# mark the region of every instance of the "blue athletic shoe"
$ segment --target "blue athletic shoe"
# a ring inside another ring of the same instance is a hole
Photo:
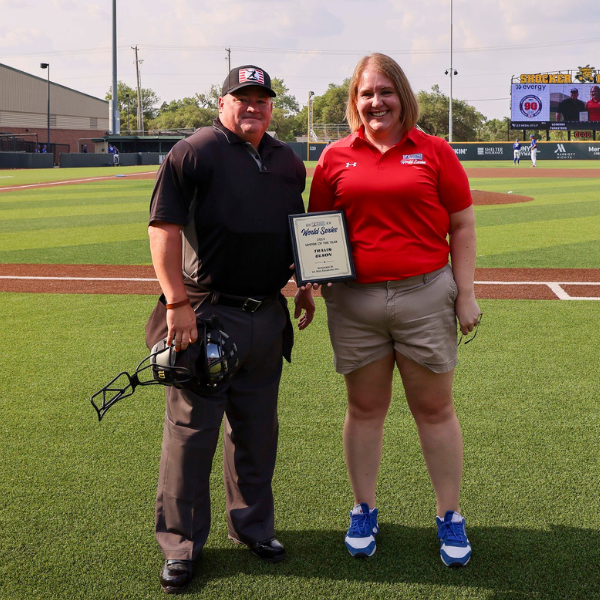
[[[436,521],[438,529],[438,536],[440,540],[440,553],[442,562],[449,567],[459,567],[464,566],[469,562],[472,553],[471,546],[467,537],[465,529],[465,519],[457,512],[451,511],[447,511],[443,520],[436,516]]]
[[[379,531],[377,519],[378,511],[375,507],[371,512],[367,503],[362,503],[355,506],[350,513],[350,525],[345,540],[346,547],[352,556],[358,558],[364,558],[372,556],[375,552],[376,548],[375,536]]]

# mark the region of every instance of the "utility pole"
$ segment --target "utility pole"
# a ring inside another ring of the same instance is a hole
[[[227,56],[226,60],[228,61],[228,74],[231,70],[231,49],[229,48],[225,48],[226,52],[227,52]]]
[[[458,75],[458,73],[453,66],[453,13],[453,1],[450,0],[451,9],[450,30],[450,69],[445,71],[445,74],[450,76],[449,112],[449,129],[448,142],[453,142],[453,76]]]
[[[137,93],[137,133],[143,132],[143,121],[142,103],[141,92],[139,64],[144,61],[138,60],[138,46],[131,47],[133,48],[135,55],[136,71]]]

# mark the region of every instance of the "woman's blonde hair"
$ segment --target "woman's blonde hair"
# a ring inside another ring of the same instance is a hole
[[[399,98],[401,107],[400,120],[404,131],[410,131],[415,125],[419,116],[419,106],[406,75],[401,68],[393,59],[386,55],[378,53],[374,53],[360,59],[356,66],[349,85],[349,94],[346,111],[346,117],[352,132],[358,131],[362,123],[356,106],[359,86],[364,70],[368,67],[372,68],[384,75],[391,81]]]

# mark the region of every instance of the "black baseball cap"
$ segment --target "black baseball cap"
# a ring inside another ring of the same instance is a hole
[[[271,97],[275,97],[276,93],[271,89],[271,79],[268,73],[262,69],[254,65],[244,65],[231,70],[223,84],[222,93],[222,97],[228,94],[248,86],[257,86],[265,88]]]
[[[570,93],[579,93],[579,90],[576,88],[574,88],[570,90]]]

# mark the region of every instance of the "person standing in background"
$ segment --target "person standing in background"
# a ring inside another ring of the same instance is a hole
[[[520,161],[520,154],[521,146],[518,137],[513,145],[513,164],[518,165]]]
[[[531,160],[532,162],[532,167],[536,167],[537,166],[536,161],[537,163],[537,142],[533,134],[530,137],[531,142],[530,145]]]
[[[556,118],[557,121],[575,122],[580,122],[580,113],[586,111],[586,106],[584,102],[578,99],[579,92],[577,88],[573,88],[570,92],[570,97],[563,100],[558,104]]]
[[[591,97],[586,104],[586,108],[588,112],[588,117],[589,121],[600,121],[600,86],[592,86],[590,93]]]

